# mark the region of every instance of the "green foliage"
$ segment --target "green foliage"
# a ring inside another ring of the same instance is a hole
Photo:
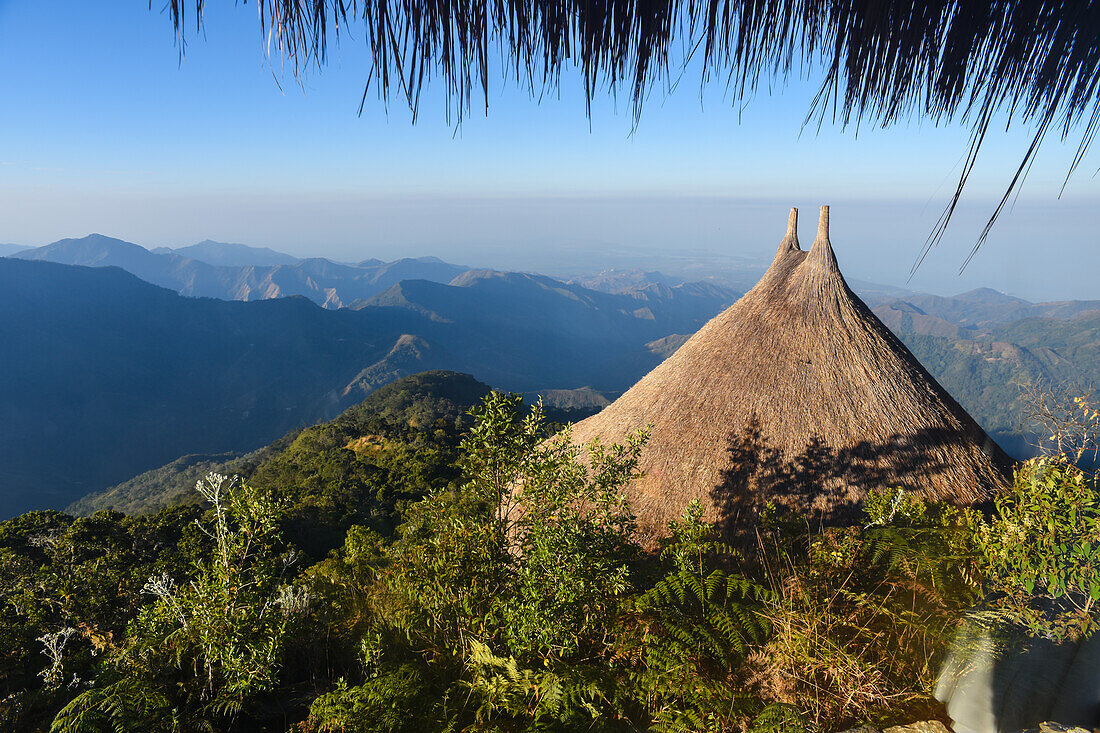
[[[403,424],[414,428],[427,429],[443,424],[450,424],[468,428],[472,421],[469,416],[469,409],[480,402],[490,390],[487,386],[466,374],[436,370],[408,376],[379,388],[358,405],[349,409],[344,417],[354,420],[362,420],[374,417],[392,424]]]
[[[551,672],[521,668],[513,657],[504,658],[494,655],[485,644],[473,642],[467,664],[471,679],[463,683],[477,703],[474,715],[476,722],[483,724],[502,718],[526,718],[536,726],[542,718],[556,718],[561,712],[564,705],[563,692],[560,680]]]
[[[954,614],[974,603],[981,593],[980,543],[978,538],[983,519],[975,509],[919,499],[914,493],[896,488],[877,492],[870,492],[864,504],[867,521],[858,536],[858,547],[831,559],[846,567],[845,556],[873,570],[886,581],[905,584],[932,606],[942,608]],[[811,552],[828,554],[831,542],[814,544]],[[828,562],[829,558],[819,556],[819,560]]]
[[[105,719],[119,729],[138,721],[158,727],[182,719],[189,728],[200,724],[217,728],[217,721],[232,720],[252,698],[275,687],[285,637],[295,616],[303,610],[308,595],[285,582],[287,572],[294,563],[294,553],[280,551],[279,506],[267,493],[213,473],[197,487],[211,507],[208,520],[197,526],[212,544],[209,557],[195,563],[188,583],[178,583],[166,573],[149,578],[143,590],[156,600],[142,608],[128,628],[127,642],[113,649],[98,685],[76,697],[54,720],[54,731],[81,731],[89,719]],[[140,684],[148,693],[138,696],[126,693]],[[180,674],[187,684],[175,683]]]
[[[807,725],[797,706],[780,703],[772,703],[763,709],[752,721],[748,729],[748,733],[807,733],[811,730]]]
[[[432,691],[423,678],[423,672],[419,665],[407,664],[385,671],[359,685],[350,688],[344,679],[338,680],[335,689],[320,696],[311,704],[306,729],[320,733],[391,733],[438,730],[441,721],[433,714],[438,712],[438,702],[432,700]]]
[[[596,442],[588,446],[584,458],[565,429],[530,452],[533,456],[500,504],[508,524],[505,531],[511,542],[510,555],[520,561],[515,564],[513,597],[502,609],[506,646],[525,660],[577,659],[602,654],[601,641],[592,634],[592,628],[607,628],[613,623],[620,599],[631,587],[628,564],[637,554],[631,540],[635,524],[621,491],[636,474],[637,457],[647,437],[641,433],[633,435],[626,445],[604,446]],[[536,420],[541,416],[537,407],[531,417]]]
[[[619,597],[628,587],[627,561],[635,554],[629,538],[634,524],[621,495],[622,486],[633,477],[643,438],[639,435],[626,446],[588,446],[586,466],[566,435],[546,439],[539,407],[523,415],[519,396],[492,393],[474,413],[477,421],[463,442],[460,464],[466,482],[456,491],[437,494],[409,510],[399,541],[394,544],[386,583],[400,601],[393,622],[417,634],[441,656],[462,660],[470,655],[473,642],[501,646],[525,661],[576,658],[599,653],[600,632],[613,618]]]
[[[619,656],[634,661],[628,673],[641,703],[652,713],[656,730],[729,730],[760,705],[735,683],[739,667],[752,647],[767,640],[770,628],[762,613],[765,600],[772,594],[762,586],[726,568],[740,557],[731,547],[717,541],[713,527],[701,521],[702,507],[696,502],[689,507],[681,522],[670,524],[671,539],[660,555],[668,566],[666,574],[630,602],[618,648]]]
[[[995,613],[1028,629],[1031,634],[1057,640],[1088,635],[1096,630],[1100,619],[1100,477],[1077,468],[1064,456],[1033,459],[1019,467],[1011,492],[997,499],[997,515],[981,534],[991,592],[996,593],[992,607]]]
[[[462,436],[473,420],[466,413],[489,389],[469,376],[451,372],[425,372],[387,385],[332,421],[303,430],[281,451],[259,462],[248,481],[283,498],[288,504],[283,527],[287,537],[310,557],[320,558],[343,542],[344,533],[353,525],[363,525],[388,536],[403,519],[406,507],[429,494],[456,486],[461,476],[457,463]]]
[[[342,653],[335,662],[350,669],[355,667],[361,662],[368,667],[375,659],[377,649],[374,641],[378,633],[374,609],[377,600],[373,591],[378,590],[377,571],[384,565],[386,549],[382,536],[364,527],[354,525],[346,535],[344,546],[327,559],[308,568],[304,574],[304,580],[312,597],[311,606],[312,620]]]
[[[180,573],[204,551],[204,538],[191,521],[201,513],[196,507],[171,509],[150,517],[130,517],[104,511],[80,520],[55,512],[34,512],[0,523],[0,729],[35,730],[80,689],[94,674],[101,655],[123,634],[129,621],[149,599],[141,590],[151,574]]]
[[[673,525],[659,555],[645,553],[633,542],[634,518],[623,497],[646,437],[640,433],[623,445],[573,446],[568,430],[551,436],[539,405],[528,410],[517,396],[493,393],[467,415],[446,395],[448,378],[401,386],[328,424],[302,431],[240,483],[212,475],[200,488],[203,506],[184,506],[137,518],[106,511],[79,520],[56,512],[31,513],[0,524],[0,728],[61,731],[282,729],[295,723],[302,731],[769,731],[829,733],[867,722],[885,724],[934,716],[931,682],[948,642],[968,617],[1061,639],[1089,632],[1095,624],[1100,502],[1096,478],[1057,458],[1028,463],[992,518],[893,489],[869,495],[861,527],[809,527],[803,517],[765,509],[756,545],[725,545],[696,503]],[[299,538],[321,559],[300,571]]]
[[[55,718],[50,731],[96,732],[107,731],[122,733],[142,728],[173,732],[193,729],[182,721],[173,708],[170,700],[155,686],[135,677],[125,677],[116,681],[98,686],[84,693],[60,710]],[[203,728],[213,731],[213,726],[196,725],[194,729]]]

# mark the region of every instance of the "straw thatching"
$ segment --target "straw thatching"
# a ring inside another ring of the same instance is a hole
[[[771,267],[751,291],[704,326],[674,354],[603,411],[575,425],[573,436],[578,443],[597,437],[620,443],[632,431],[652,423],[651,438],[641,457],[642,478],[632,485],[629,496],[643,535],[657,536],[696,498],[704,503],[708,519],[734,530],[750,525],[767,501],[794,508],[826,520],[850,519],[869,489],[903,486],[935,499],[968,504],[1003,486],[1011,461],[846,285],[829,242],[829,207],[823,207],[816,241],[808,252],[799,248],[795,209]]]
[[[992,121],[1029,124],[1034,140],[989,223],[995,219],[1052,126],[1065,138],[1078,122],[1085,122],[1075,168],[1100,124],[1100,0],[726,0],[465,0],[458,2],[406,0],[256,0],[266,48],[278,51],[296,72],[324,62],[332,44],[360,33],[349,26],[361,24],[373,67],[363,75],[383,98],[397,91],[416,112],[424,87],[437,80],[460,117],[479,91],[488,108],[494,57],[500,57],[503,73],[538,95],[556,86],[564,69],[579,69],[589,98],[602,87],[631,96],[636,114],[656,81],[672,86],[688,58],[700,59],[704,82],[712,76],[727,83],[735,103],[758,88],[816,68],[825,72],[820,90],[809,106],[807,121],[831,116],[845,124],[867,122],[887,125],[919,114],[936,122],[962,118],[973,131],[972,145],[955,193],[935,236],[941,236]],[[203,0],[167,0],[182,51],[186,27],[202,25]]]

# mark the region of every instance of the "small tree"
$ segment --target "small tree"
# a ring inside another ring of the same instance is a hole
[[[1095,464],[1100,453],[1100,412],[1092,389],[1080,384],[1070,382],[1056,388],[1046,383],[1020,385],[1024,427],[1034,431],[1038,437],[1038,443],[1034,447],[1044,454],[1062,456],[1075,464],[1086,465]]]
[[[621,491],[634,476],[645,435],[634,435],[626,445],[577,447],[567,431],[548,438],[540,404],[525,413],[520,396],[493,392],[472,413],[477,421],[462,443],[462,485],[454,491],[440,492],[409,508],[398,539],[373,566],[378,582],[361,592],[374,604],[378,626],[372,638],[397,640],[397,645],[371,651],[368,678],[359,687],[342,686],[314,702],[308,724],[319,730],[342,729],[355,711],[355,730],[390,730],[371,722],[389,718],[382,690],[412,690],[435,685],[437,719],[492,725],[502,721],[556,720],[563,727],[591,721],[596,709],[591,702],[604,694],[584,675],[585,664],[611,656],[609,631],[630,583],[629,563],[637,551],[631,540],[634,522]],[[422,705],[407,715],[429,715]],[[395,692],[392,701],[408,697]]]
[[[611,622],[619,597],[629,585],[627,565],[634,523],[621,490],[636,474],[637,458],[646,436],[635,434],[626,445],[605,447],[596,442],[582,449],[571,442],[568,430],[547,439],[541,404],[523,414],[521,397],[493,392],[472,412],[477,422],[463,442],[460,464],[466,481],[456,495],[436,494],[410,510],[399,542],[395,543],[388,580],[399,599],[400,623],[411,629],[426,629],[434,639],[436,651],[464,660],[470,655],[473,642],[504,647],[520,661],[563,659],[585,651],[586,634]]]
[[[625,445],[605,446],[596,441],[582,449],[573,443],[569,427],[539,446],[524,474],[503,502],[512,507],[507,527],[514,564],[513,595],[501,609],[507,646],[521,659],[544,662],[602,653],[599,636],[592,630],[611,627],[621,598],[631,586],[627,563],[636,552],[632,540],[636,522],[621,491],[636,475],[637,458],[646,438],[644,433],[633,434]]]
[[[1022,386],[1027,421],[1042,436],[1038,448],[1047,454],[1019,465],[1011,489],[996,501],[997,514],[980,534],[987,578],[988,608],[977,616],[980,620],[1023,627],[1032,635],[1057,640],[1088,636],[1100,626],[1100,476],[1095,469],[1100,443],[1100,416],[1091,389],[1070,382],[1056,389],[1044,384]]]

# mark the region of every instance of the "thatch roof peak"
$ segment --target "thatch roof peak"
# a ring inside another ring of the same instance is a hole
[[[820,208],[817,236],[814,245],[821,243],[831,246],[829,242],[829,227],[830,223],[829,216],[829,205],[822,205]]]
[[[790,210],[785,236],[781,241],[776,254],[777,261],[790,252],[795,251],[801,251],[797,233],[798,209],[793,207]]]
[[[869,490],[901,486],[935,499],[970,503],[1005,485],[1011,461],[844,282],[829,239],[828,207],[822,207],[818,236],[810,252],[797,249],[796,212],[792,210],[784,243],[768,271],[744,297],[706,324],[677,351],[602,412],[575,425],[572,438],[580,444],[596,437],[621,443],[631,431],[652,424],[651,437],[639,461],[645,474],[627,490],[644,536],[659,537],[694,498],[703,501],[709,519],[736,531],[755,521],[756,512],[768,502],[795,507],[831,519],[851,518]]]
[[[839,269],[829,237],[829,205],[821,205],[817,235],[809,253],[808,261],[816,264],[820,267],[840,275]]]

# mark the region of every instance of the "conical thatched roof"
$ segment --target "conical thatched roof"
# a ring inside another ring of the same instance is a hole
[[[743,528],[765,502],[772,501],[838,520],[852,514],[869,489],[899,486],[921,491],[932,498],[969,504],[1002,485],[1011,461],[846,285],[829,242],[829,207],[823,207],[817,237],[809,252],[800,249],[796,231],[797,211],[792,209],[788,230],[768,271],[751,291],[701,329],[675,353],[602,412],[574,426],[574,439],[581,443],[597,436],[607,441],[621,441],[632,431],[652,423],[651,438],[640,459],[645,475],[632,486],[630,498],[643,534],[660,535],[694,498],[702,500],[712,521]]]

